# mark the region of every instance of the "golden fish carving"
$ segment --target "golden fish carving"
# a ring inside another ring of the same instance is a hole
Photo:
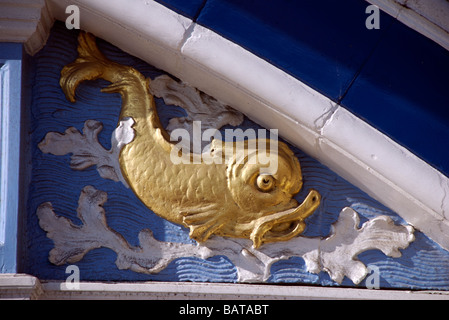
[[[172,222],[183,225],[190,229],[189,236],[199,242],[203,242],[213,235],[228,237],[251,239],[256,249],[264,243],[289,240],[303,232],[305,228],[304,220],[314,212],[320,203],[320,194],[312,189],[301,205],[292,197],[302,189],[302,175],[299,162],[287,145],[279,141],[277,150],[268,150],[276,153],[278,166],[276,172],[272,174],[263,173],[262,166],[250,160],[257,156],[258,150],[248,150],[244,161],[240,161],[235,156],[224,159],[223,163],[204,163],[204,161],[174,164],[169,155],[176,146],[170,141],[169,136],[161,124],[155,106],[154,98],[149,90],[150,79],[146,78],[134,68],[118,64],[106,58],[97,47],[94,36],[88,33],[81,32],[78,39],[78,59],[62,68],[60,84],[68,100],[75,103],[75,90],[82,81],[102,78],[112,83],[101,92],[120,93],[122,98],[122,106],[119,119],[132,118],[135,135],[132,141],[122,149],[119,158],[122,174],[129,186],[141,201],[156,214]],[[223,142],[214,140],[213,146],[215,154],[221,148],[225,148]]]

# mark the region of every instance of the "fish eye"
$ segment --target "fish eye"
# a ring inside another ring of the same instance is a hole
[[[274,188],[275,184],[275,180],[271,175],[263,174],[264,175],[260,175],[257,177],[256,184],[259,190],[264,192],[268,192],[272,190]]]

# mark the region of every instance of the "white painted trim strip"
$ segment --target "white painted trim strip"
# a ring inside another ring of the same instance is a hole
[[[289,286],[242,284],[186,283],[161,282],[117,283],[88,282],[70,283],[69,289],[65,282],[59,281],[40,281],[35,277],[24,274],[0,274],[0,299],[34,299],[47,300],[76,299],[91,300],[130,299],[135,300],[139,299],[180,300],[253,300],[322,299],[344,300],[351,299],[388,300],[449,300],[448,292],[424,291],[374,290],[355,288],[322,287],[304,286]]]
[[[0,274],[0,300],[4,300],[6,299],[10,300],[14,299],[21,300],[34,300],[39,298],[43,293],[41,285],[39,279],[33,276],[25,274],[19,274],[12,273],[8,274]]]
[[[295,286],[232,284],[194,283],[155,282],[139,283],[118,283],[114,284],[100,283],[79,283],[79,290],[66,290],[66,284],[61,282],[42,283],[43,292],[42,299],[109,299],[113,298],[126,299],[161,299],[165,300],[176,299],[203,300],[250,300],[323,299],[333,299],[343,300],[354,299],[387,300],[449,300],[449,295],[444,292],[420,292],[392,290],[376,290],[329,287]]]
[[[66,17],[65,9],[70,3],[80,7],[81,28],[87,30],[155,66],[166,71],[243,112],[255,121],[268,128],[278,128],[282,136],[328,166],[343,177],[401,215],[406,220],[445,248],[449,250],[449,198],[445,196],[449,190],[449,179],[384,135],[330,100],[289,75],[230,41],[153,1],[141,1],[124,2],[120,0],[110,0],[106,6],[95,0],[48,0],[47,5],[50,16],[64,21]]]

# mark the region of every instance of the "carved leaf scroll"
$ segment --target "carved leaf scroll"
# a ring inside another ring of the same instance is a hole
[[[37,214],[41,228],[47,232],[47,236],[53,240],[55,247],[49,252],[49,261],[57,265],[68,263],[74,263],[80,261],[88,251],[105,246],[113,250],[118,254],[116,264],[119,269],[130,269],[136,272],[155,273],[166,267],[168,263],[184,252],[191,252],[194,256],[207,257],[207,249],[198,250],[194,245],[163,242],[155,240],[150,229],[141,230],[139,235],[140,247],[132,247],[121,235],[113,230],[107,225],[105,213],[103,206],[107,199],[107,194],[90,186],[85,186],[81,193],[78,204],[77,216],[83,223],[79,226],[74,224],[67,218],[55,215],[51,203],[47,202],[40,205],[37,210]]]
[[[131,142],[134,136],[134,132],[131,128],[134,121],[130,118],[121,121],[118,127],[114,130],[111,140],[111,149],[107,150],[102,146],[98,140],[98,135],[103,128],[102,122],[94,120],[86,120],[81,134],[75,127],[68,128],[64,133],[52,132],[48,133],[38,146],[43,153],[49,153],[55,155],[63,155],[72,153],[70,167],[75,170],[83,170],[91,166],[96,166],[98,172],[102,178],[121,182],[128,187],[126,182],[121,173],[119,162],[118,160],[120,151],[127,143]]]
[[[405,249],[415,239],[413,234],[414,230],[411,226],[395,225],[393,220],[387,216],[380,216],[368,221],[364,223],[360,229],[358,227],[360,220],[357,212],[350,208],[344,208],[341,212],[338,220],[333,226],[332,234],[328,238],[321,242],[319,250],[315,250],[308,253],[303,256],[309,271],[314,273],[318,273],[322,270],[327,271],[332,279],[338,283],[343,281],[344,276],[348,277],[356,284],[360,283],[368,274],[368,270],[363,263],[356,258],[362,252],[373,249],[381,250],[385,255],[396,258],[401,256],[399,249]]]
[[[226,125],[237,126],[243,122],[243,114],[210,96],[182,82],[178,82],[166,75],[161,75],[150,82],[150,91],[155,97],[162,98],[167,105],[175,105],[183,108],[187,112],[187,117],[178,117],[170,119],[169,123],[166,129],[169,133],[175,129],[182,128],[187,130],[195,140],[196,137],[192,135],[194,123],[194,121],[201,121],[201,130],[212,129],[217,130]],[[200,145],[208,144],[210,142],[204,141],[195,141]]]
[[[269,278],[271,267],[274,262],[294,256],[303,257],[309,272],[318,273],[322,270],[328,272],[332,279],[340,284],[346,275],[356,284],[363,280],[367,274],[367,268],[356,256],[365,250],[377,249],[389,256],[396,257],[401,255],[399,249],[405,249],[414,239],[412,226],[395,225],[388,216],[380,216],[366,222],[358,229],[359,219],[358,214],[351,208],[342,209],[339,220],[333,225],[333,232],[327,239],[299,237],[285,243],[269,243],[255,250],[249,240],[213,237],[202,245],[197,245],[157,241],[150,230],[146,228],[139,233],[140,246],[131,246],[123,237],[108,226],[103,205],[107,199],[106,193],[87,185],[82,191],[78,203],[77,215],[83,225],[75,225],[69,219],[56,215],[50,202],[42,203],[37,210],[40,226],[54,242],[54,247],[49,254],[49,259],[53,264],[75,263],[81,260],[88,251],[101,247],[109,248],[117,253],[116,265],[120,269],[129,269],[135,272],[151,274],[161,271],[173,260],[180,257],[198,257],[204,259],[217,255],[226,255],[237,268],[239,281],[250,282],[265,281]]]

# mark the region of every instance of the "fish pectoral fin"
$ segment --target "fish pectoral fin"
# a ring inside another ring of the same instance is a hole
[[[219,223],[216,218],[214,221],[210,221],[201,225],[191,225],[189,226],[190,230],[189,236],[193,239],[200,243],[204,242],[218,230],[223,226],[223,223]]]
[[[190,229],[189,237],[199,242],[204,242],[213,234],[223,226],[223,219],[220,219],[220,215],[218,210],[216,210],[217,205],[213,204],[213,205],[206,206],[201,208],[196,208],[180,213],[183,217],[183,224]]]

